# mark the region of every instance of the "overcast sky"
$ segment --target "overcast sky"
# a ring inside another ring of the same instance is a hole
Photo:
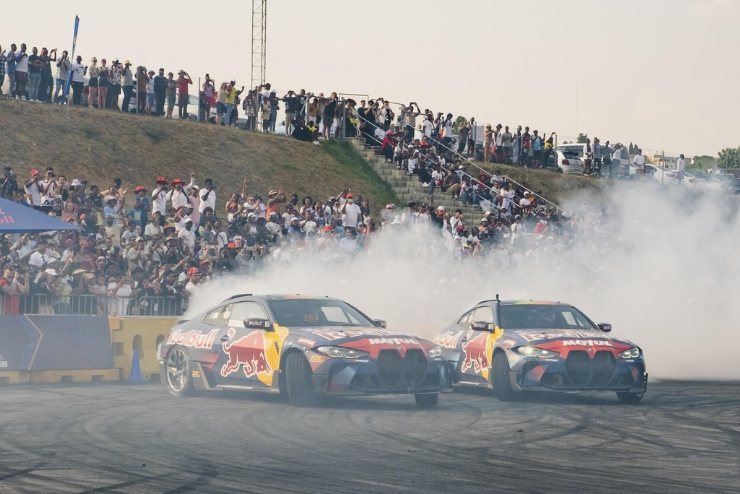
[[[740,146],[740,67],[738,63],[740,0],[531,0],[525,3],[508,0],[322,0],[318,1],[268,0],[267,80],[281,93],[287,89],[368,94],[400,102],[416,101],[423,108],[476,118],[481,124],[528,125],[542,132],[558,131],[561,141],[582,132],[605,140],[639,143],[642,147],[674,153],[715,155],[720,148]],[[18,6],[15,21],[6,20],[0,33],[0,43],[6,50],[11,42],[70,50],[75,12],[81,19],[77,51],[89,63],[90,57],[130,59],[134,65],[187,71],[195,78],[208,73],[218,81],[232,78],[249,87],[251,39],[251,2],[158,1],[117,3],[83,0],[62,4],[57,1],[38,0]]]

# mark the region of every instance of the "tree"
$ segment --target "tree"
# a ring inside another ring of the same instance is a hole
[[[467,119],[463,116],[458,116],[455,121],[453,125],[453,132],[456,134],[460,133],[459,132],[459,124],[463,122]]]
[[[687,168],[698,169],[704,170],[712,168],[716,168],[717,164],[717,160],[715,157],[704,155],[700,156],[694,156],[692,160],[691,164],[687,165]]]
[[[585,143],[588,138],[588,136],[587,134],[579,133],[578,137],[577,138],[577,143]]]
[[[634,148],[632,142],[630,142],[628,147],[628,151],[630,155],[635,154],[633,151],[634,151]]]
[[[740,168],[740,147],[736,148],[726,148],[722,150],[718,153],[717,166],[721,169],[731,169]]]

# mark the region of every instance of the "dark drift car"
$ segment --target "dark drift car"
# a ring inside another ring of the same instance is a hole
[[[514,400],[521,392],[536,391],[614,391],[621,402],[636,403],[641,401],[647,388],[648,377],[642,350],[632,342],[610,334],[611,326],[607,324],[595,324],[579,310],[569,304],[546,302],[492,300],[481,302],[440,333],[433,341],[444,348],[444,355],[453,369],[453,384],[460,386],[492,387],[499,401]]]
[[[238,295],[187,321],[179,321],[159,350],[160,369],[171,392],[177,395],[188,394],[196,390],[229,389],[261,390],[285,394],[294,406],[314,406],[321,395],[364,394],[414,394],[418,406],[432,406],[438,403],[438,394],[449,381],[446,362],[441,356],[442,348],[416,336],[385,329],[384,321],[372,320],[344,301],[323,297]]]

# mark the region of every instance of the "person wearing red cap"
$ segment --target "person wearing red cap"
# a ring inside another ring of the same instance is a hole
[[[184,289],[190,294],[188,295],[192,295],[198,290],[199,286],[203,280],[201,275],[201,271],[196,267],[191,267],[188,271],[189,280]]]
[[[163,177],[158,177],[156,181],[157,187],[152,191],[153,213],[159,213],[160,226],[164,226],[165,222],[167,195],[167,180]]]
[[[183,181],[177,177],[171,184],[173,188],[167,194],[167,200],[171,202],[172,207],[177,210],[180,206],[190,207],[190,203],[188,197],[190,191],[195,184],[194,183],[195,174],[191,172],[191,180],[189,184],[185,186]]]

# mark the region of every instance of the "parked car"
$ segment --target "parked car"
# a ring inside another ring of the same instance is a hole
[[[582,174],[584,165],[583,160],[583,144],[562,144],[555,147],[548,160],[548,163],[544,164],[547,168],[567,174]]]

